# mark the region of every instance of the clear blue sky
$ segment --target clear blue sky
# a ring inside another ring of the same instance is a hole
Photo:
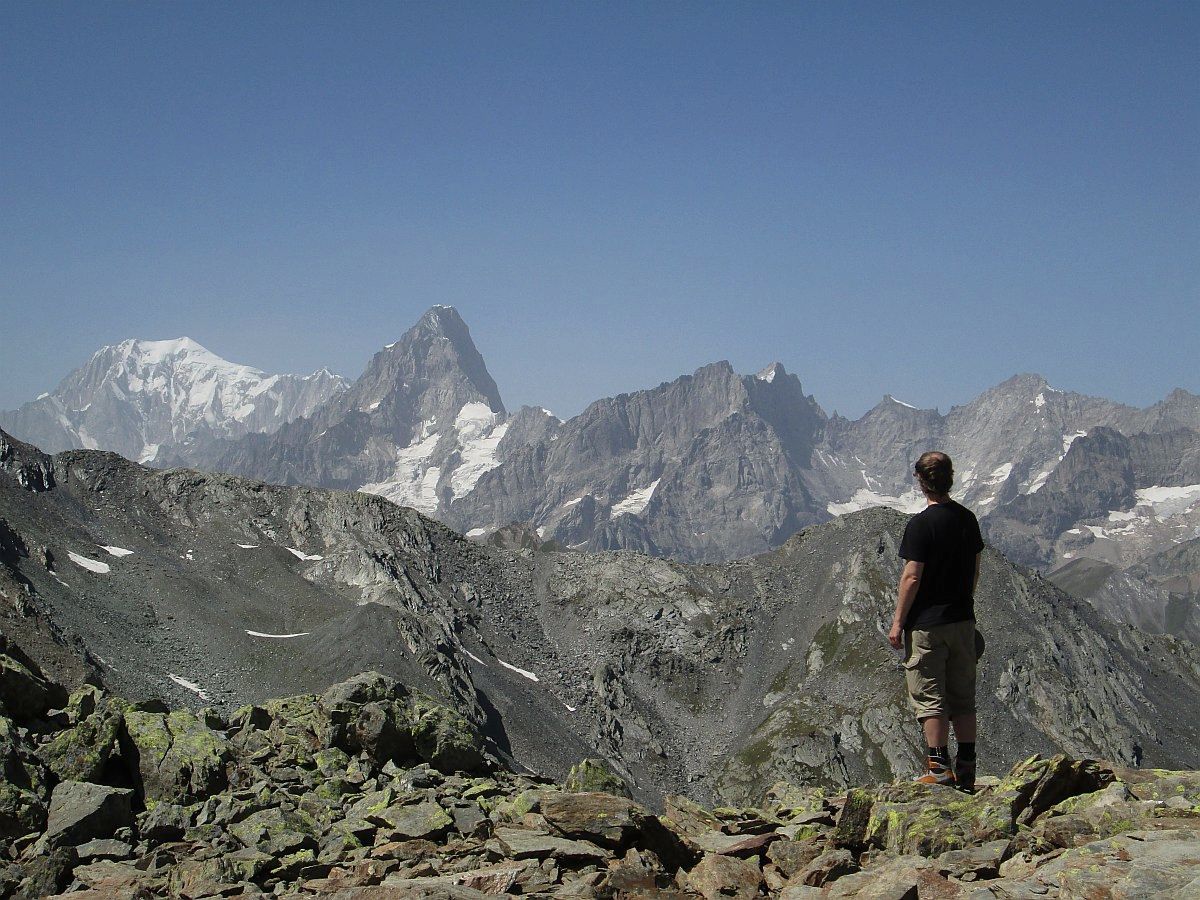
[[[572,415],[594,398],[656,384],[723,357],[744,373],[780,359],[828,409],[859,415],[888,391],[913,404],[946,408],[1019,371],[1042,372],[1054,385],[1146,405],[1176,386],[1200,390],[1200,3],[1172,3],[281,3],[4,3],[0,12],[0,408],[10,408],[48,389],[104,342],[189,335],[225,357],[272,371],[310,371],[324,364],[351,377],[434,302],[459,307],[511,408],[530,402]]]

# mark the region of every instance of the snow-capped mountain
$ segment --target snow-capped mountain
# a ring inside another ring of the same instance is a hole
[[[345,388],[347,380],[324,369],[310,375],[269,375],[253,367],[228,362],[189,338],[161,341],[130,340],[98,350],[89,362],[66,377],[55,390],[13,411],[0,413],[0,423],[7,430],[52,452],[77,448],[110,450],[140,462],[153,462],[161,446],[193,439],[198,434],[232,437],[259,432],[270,432],[296,417],[308,415]]]
[[[913,459],[931,446],[946,449],[956,461],[956,497],[979,513],[991,540],[1017,562],[1047,570],[1084,558],[1121,570],[1200,532],[1200,398],[1180,389],[1146,410],[1054,388],[1037,375],[1017,375],[944,414],[887,396],[857,421],[828,415],[779,362],[753,375],[739,375],[724,361],[650,389],[600,400],[566,422],[535,406],[509,414],[465,323],[453,307],[432,307],[401,339],[382,348],[350,387],[325,383],[329,397],[322,401],[320,372],[311,394],[265,405],[289,422],[260,421],[262,397],[274,398],[291,376],[272,377],[217,359],[189,342],[130,343],[103,351],[41,403],[40,432],[8,417],[15,434],[53,448],[86,444],[144,459],[159,442],[155,466],[183,465],[291,484],[363,490],[429,514],[475,538],[519,521],[539,540],[586,550],[631,549],[692,561],[721,561],[772,549],[804,526],[875,505],[915,513],[923,504],[910,476]]]
[[[452,307],[433,307],[400,339],[377,352],[362,375],[347,389],[310,415],[287,424],[272,435],[252,435],[240,440],[213,440],[178,449],[177,457],[164,457],[162,461],[236,473],[280,484],[305,484],[365,490],[437,516],[455,495],[470,491],[480,475],[498,461],[499,446],[507,430],[507,414],[495,384],[462,319]]]

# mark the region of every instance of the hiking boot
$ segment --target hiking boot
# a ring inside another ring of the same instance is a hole
[[[948,765],[933,759],[927,760],[928,770],[925,774],[915,777],[914,781],[921,784],[956,786],[956,779],[955,774]]]
[[[976,763],[974,760],[970,761],[965,761],[961,759],[955,759],[954,772],[956,782],[956,786],[959,790],[972,795],[975,791]]]

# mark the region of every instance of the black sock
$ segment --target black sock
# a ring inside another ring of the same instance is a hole
[[[959,742],[958,747],[958,760],[965,762],[972,763],[976,761],[976,746],[975,742]]]
[[[950,763],[950,759],[947,745],[939,747],[928,747],[928,757],[930,762],[934,762],[944,767],[949,767]]]

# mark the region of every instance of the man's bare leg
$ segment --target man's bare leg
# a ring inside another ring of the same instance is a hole
[[[952,719],[955,738],[959,743],[966,742],[972,743],[976,742],[977,736],[977,718],[975,713],[970,713],[957,716]]]
[[[930,716],[921,720],[925,740],[927,747],[932,748],[947,747],[949,738],[949,719],[945,716]]]

